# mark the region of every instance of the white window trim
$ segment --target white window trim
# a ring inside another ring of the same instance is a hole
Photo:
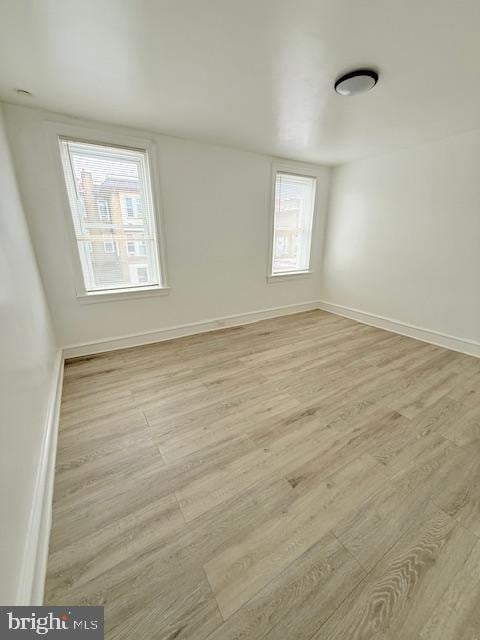
[[[271,193],[269,223],[269,245],[267,271],[267,284],[280,283],[295,280],[300,280],[310,276],[314,273],[311,265],[314,264],[317,251],[317,222],[319,215],[320,190],[322,187],[322,175],[321,168],[313,165],[302,163],[278,160],[272,161],[271,184]],[[275,211],[275,193],[276,177],[279,172],[290,173],[292,174],[316,179],[316,192],[313,213],[310,252],[308,269],[301,271],[289,272],[273,274],[274,237]]]
[[[168,295],[170,291],[169,287],[148,286],[142,287],[137,286],[131,289],[125,289],[111,290],[107,293],[103,292],[93,292],[83,295],[77,295],[77,299],[80,304],[85,304],[117,301],[150,297],[159,295],[161,296]]]
[[[81,303],[92,302],[105,302],[159,295],[168,295],[171,289],[168,285],[166,261],[165,232],[162,204],[159,191],[160,182],[155,140],[149,138],[135,137],[103,128],[87,127],[49,121],[44,125],[55,162],[55,166],[59,188],[63,198],[65,230],[69,240],[70,250],[74,280],[74,289],[77,300]],[[154,286],[114,289],[99,291],[86,291],[67,190],[59,144],[59,137],[67,138],[93,144],[103,144],[115,147],[125,147],[147,151],[146,157],[152,197],[153,212],[156,226],[159,284]]]

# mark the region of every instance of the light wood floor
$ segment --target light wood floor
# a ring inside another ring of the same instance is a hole
[[[73,360],[66,365],[55,487],[54,516],[45,599],[52,604],[105,604],[107,638],[141,640],[310,640],[480,640],[480,360],[363,325],[319,310],[223,331]]]

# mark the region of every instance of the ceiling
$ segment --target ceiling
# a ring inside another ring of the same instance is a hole
[[[36,106],[71,115],[215,142],[301,160],[335,164],[480,127],[480,0],[25,0],[0,0],[0,99]],[[343,98],[332,91],[336,76],[354,66],[375,65],[380,71],[380,83],[368,94]],[[33,98],[20,98],[14,88],[31,90]]]

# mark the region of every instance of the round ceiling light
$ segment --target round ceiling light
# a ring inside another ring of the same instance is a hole
[[[378,73],[372,69],[357,69],[343,75],[338,78],[335,83],[335,91],[342,95],[350,96],[365,92],[373,88],[377,84],[378,78]]]

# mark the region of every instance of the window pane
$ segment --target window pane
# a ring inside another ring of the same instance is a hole
[[[97,204],[98,209],[100,218],[103,220],[110,220],[110,218],[107,201],[103,200],[99,200]]]
[[[60,139],[62,158],[74,226],[83,273],[86,291],[90,292],[142,286],[160,285],[155,222],[146,151],[107,146]],[[135,266],[141,256],[140,270]]]
[[[313,178],[277,172],[275,186],[275,199],[273,253],[272,274],[291,273],[308,270],[310,265],[310,251],[316,180]]]

